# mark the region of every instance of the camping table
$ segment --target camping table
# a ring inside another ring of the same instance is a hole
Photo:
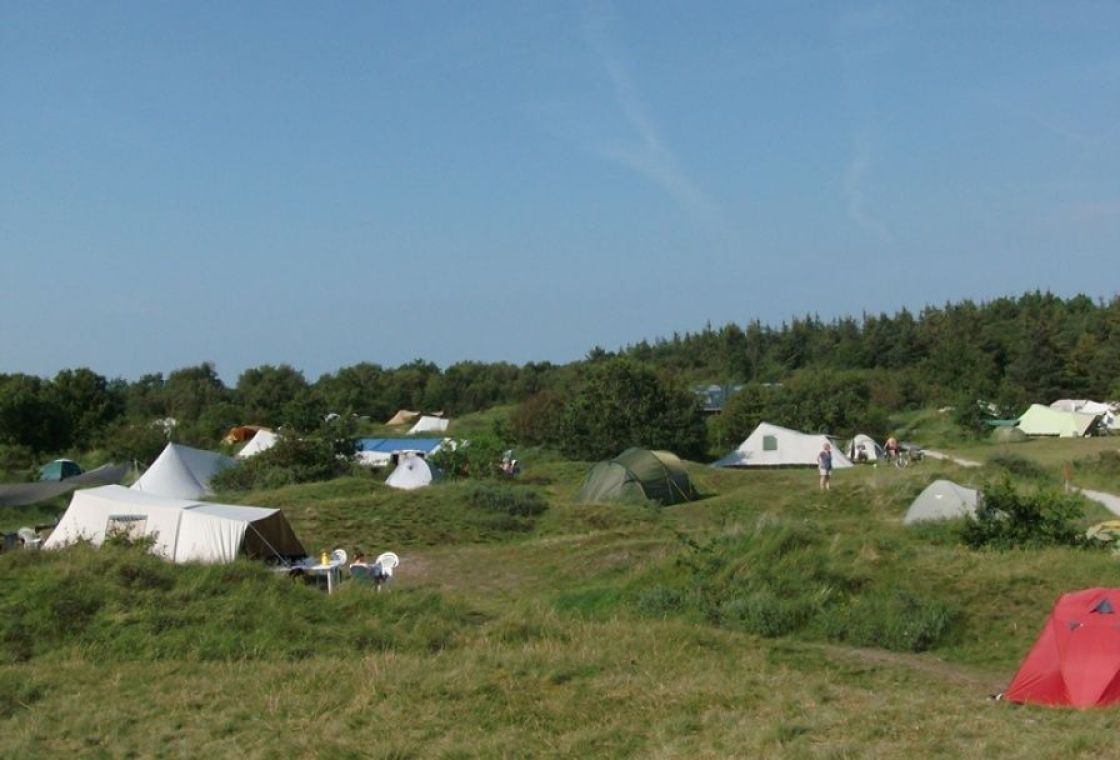
[[[318,564],[307,566],[305,570],[315,576],[325,575],[327,579],[327,586],[328,594],[333,593],[334,586],[341,582],[341,569],[342,563],[331,562],[326,564]]]

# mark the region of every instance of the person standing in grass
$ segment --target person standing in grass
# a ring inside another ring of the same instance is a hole
[[[832,459],[831,447],[829,443],[825,442],[821,451],[818,455],[818,468],[820,476],[820,490],[825,491],[830,490],[831,471],[833,466]]]

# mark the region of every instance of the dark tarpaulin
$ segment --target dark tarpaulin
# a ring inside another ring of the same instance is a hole
[[[0,484],[0,507],[11,506],[24,506],[45,501],[81,488],[122,483],[129,470],[129,465],[108,464],[76,476],[59,481],[7,484]]]

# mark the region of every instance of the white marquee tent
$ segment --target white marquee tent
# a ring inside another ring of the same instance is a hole
[[[212,494],[209,481],[219,472],[234,464],[235,460],[222,454],[169,443],[144,474],[132,485],[133,489],[154,495],[184,499],[195,499]]]
[[[832,443],[824,434],[807,434],[762,422],[738,448],[712,465],[718,467],[756,467],[817,466],[817,458],[825,443]],[[853,464],[835,445],[832,449],[833,469],[850,468]]]
[[[257,507],[215,504],[159,496],[113,485],[76,491],[65,514],[44,545],[45,549],[56,548],[81,540],[88,540],[97,547],[114,531],[124,532],[134,538],[149,537],[154,538],[153,552],[175,562],[231,562],[238,554],[266,558],[291,558],[304,556],[306,552],[281,511]]]
[[[1101,415],[1101,422],[1111,431],[1120,433],[1120,417],[1117,413],[1116,405],[1107,403],[1081,399],[1061,399],[1050,404],[1050,408],[1058,411],[1097,415]]]

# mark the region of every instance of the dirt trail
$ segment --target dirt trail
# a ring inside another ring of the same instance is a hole
[[[924,455],[934,459],[951,462],[963,467],[970,468],[980,467],[983,463],[955,456],[951,456],[943,452],[931,450],[924,450]]]
[[[1113,513],[1120,516],[1120,496],[1098,491],[1087,489],[1077,488],[1076,490],[1082,495],[1103,505]]]

